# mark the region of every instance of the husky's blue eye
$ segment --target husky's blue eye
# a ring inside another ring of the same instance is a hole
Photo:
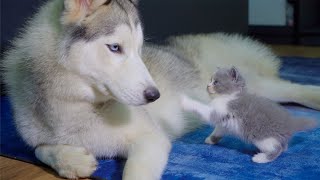
[[[107,46],[111,52],[116,53],[121,53],[122,51],[120,45],[116,44],[107,44]]]

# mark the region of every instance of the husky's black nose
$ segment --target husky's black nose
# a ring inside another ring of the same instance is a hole
[[[151,87],[147,88],[144,92],[144,96],[148,103],[156,101],[160,96],[160,93],[157,88],[154,87]]]

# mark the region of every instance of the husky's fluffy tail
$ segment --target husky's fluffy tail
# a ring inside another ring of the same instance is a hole
[[[294,134],[294,132],[310,130],[316,128],[318,125],[317,121],[313,119],[309,119],[302,117],[298,117],[300,118],[294,118],[291,125],[291,129]]]
[[[315,109],[320,110],[320,86],[304,85],[302,85],[279,79],[276,77],[273,78],[261,79],[260,78],[259,82],[256,82],[256,86],[251,86],[255,88],[249,90],[254,93],[280,103],[292,102],[296,103]]]
[[[218,33],[214,33],[212,34],[174,37],[170,41],[174,49],[189,58],[192,63],[198,66],[201,71],[203,80],[207,80],[212,74],[216,67],[227,67],[236,66],[244,76],[246,80],[248,90],[251,92],[278,102],[295,102],[314,109],[320,110],[320,86],[302,85],[279,79],[278,74],[280,63],[279,59],[272,52],[269,48],[262,44],[249,38],[244,37],[237,35],[229,35]]]

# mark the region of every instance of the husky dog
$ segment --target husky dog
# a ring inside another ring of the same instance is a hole
[[[170,139],[180,136],[192,127],[184,115],[179,100],[179,93],[196,96],[200,100],[204,101],[210,98],[202,88],[214,67],[230,63],[238,66],[248,80],[248,90],[278,102],[291,101],[315,108],[320,109],[320,87],[295,85],[279,79],[277,75],[278,69],[277,58],[263,46],[253,41],[239,36],[213,35],[185,36],[171,39],[168,46],[143,45],[143,33],[137,9],[137,0],[52,0],[42,6],[38,13],[30,20],[21,35],[13,43],[13,48],[7,52],[4,60],[5,80],[14,110],[16,127],[26,143],[35,148],[35,153],[37,158],[57,171],[61,177],[72,178],[88,177],[95,171],[97,163],[95,158],[120,156],[128,158],[123,173],[123,179],[160,179],[166,164],[171,146]]]
[[[246,90],[245,80],[235,67],[230,68],[219,68],[216,73],[212,76],[211,82],[207,85],[207,90],[209,94],[217,94],[217,96],[207,105],[198,102],[187,97],[182,97],[181,104],[184,110],[192,112],[200,116],[204,122],[219,127],[204,141],[209,144],[214,144],[218,142],[224,134],[231,134],[247,142],[252,143],[258,147],[261,152],[255,155],[252,159],[255,163],[266,163],[275,160],[281,153],[287,149],[288,142],[293,133],[300,131],[316,128],[317,122],[311,119],[301,118],[294,118],[281,106],[269,100],[249,93]]]

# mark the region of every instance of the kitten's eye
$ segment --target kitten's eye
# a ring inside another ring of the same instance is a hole
[[[216,80],[212,83],[215,85],[219,84],[218,83],[218,81]]]
[[[110,51],[114,53],[122,53],[122,50],[120,45],[118,44],[106,44]]]

